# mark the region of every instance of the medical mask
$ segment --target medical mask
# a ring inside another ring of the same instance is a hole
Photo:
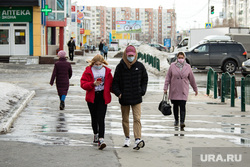
[[[178,59],[178,61],[182,64],[183,64],[185,59]]]
[[[135,58],[134,56],[132,57],[127,57],[127,59],[129,62],[133,62]]]
[[[102,65],[98,65],[100,66],[94,65],[93,67],[99,70],[104,66]]]

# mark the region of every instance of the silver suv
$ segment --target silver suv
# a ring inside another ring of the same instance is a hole
[[[225,72],[234,73],[238,67],[241,67],[243,61],[244,62],[247,58],[247,53],[245,49],[242,44],[237,42],[231,41],[227,41],[225,42],[208,42],[197,45],[192,48],[187,52],[185,52],[186,56],[186,60],[192,67],[194,66],[198,68],[199,69],[205,69],[206,66],[216,67],[220,67],[223,72]],[[177,53],[175,53],[175,56],[169,56],[168,60],[169,62],[170,63],[176,60],[176,57]]]

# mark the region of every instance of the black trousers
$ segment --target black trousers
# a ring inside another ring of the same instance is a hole
[[[88,106],[91,116],[91,122],[94,135],[95,134],[99,133],[99,138],[104,138],[105,130],[105,116],[106,114],[107,106],[104,101],[103,95],[103,91],[99,91],[101,92],[96,92],[95,95],[94,103],[89,103],[88,101]]]
[[[175,121],[179,122],[179,115],[178,117],[179,113],[178,115],[179,111],[179,107],[180,109],[180,122],[183,123],[185,122],[186,108],[186,101],[184,100],[171,100],[171,101],[173,105],[173,109],[174,113]]]
[[[105,56],[107,60],[107,52],[105,53],[104,51],[104,58],[105,60]]]
[[[71,61],[73,61],[74,55],[74,50],[69,50],[69,57]]]

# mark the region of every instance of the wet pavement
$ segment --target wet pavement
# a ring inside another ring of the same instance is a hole
[[[250,140],[249,107],[247,106],[247,112],[240,112],[240,101],[236,99],[236,107],[231,107],[228,101],[222,104],[219,99],[211,99],[205,95],[205,86],[206,74],[202,72],[195,72],[195,76],[199,87],[199,96],[195,97],[191,89],[187,105],[186,128],[182,129],[173,126],[173,115],[166,117],[161,115],[158,109],[158,105],[162,97],[164,77],[157,77],[149,72],[149,79],[148,90],[142,106],[142,136],[146,143],[146,147],[138,151],[133,150],[132,147],[124,148],[122,146],[124,138],[122,129],[120,107],[116,97],[112,95],[112,101],[108,106],[106,118],[106,132],[105,139],[108,147],[102,151],[98,150],[96,145],[92,144],[93,136],[91,126],[90,117],[87,105],[85,101],[85,92],[80,88],[79,84],[82,73],[87,65],[86,60],[90,59],[94,55],[89,55],[75,58],[76,65],[72,65],[73,71],[73,76],[70,81],[71,85],[66,100],[66,106],[64,111],[59,110],[59,100],[55,86],[51,87],[49,82],[53,67],[53,65],[29,65],[7,64],[0,64],[1,70],[0,82],[7,82],[14,83],[29,90],[36,90],[36,95],[24,110],[14,124],[10,134],[0,135],[0,146],[8,145],[23,148],[19,144],[28,145],[26,149],[32,149],[35,155],[34,162],[38,159],[35,150],[40,150],[45,153],[50,149],[48,155],[44,155],[44,159],[54,156],[51,161],[36,164],[36,166],[55,166],[52,162],[59,160],[58,166],[69,166],[70,163],[61,159],[63,155],[59,154],[60,150],[64,151],[74,152],[78,158],[73,158],[75,166],[86,164],[90,166],[125,166],[166,166],[166,162],[171,166],[191,166],[192,147],[250,147]],[[6,158],[4,162],[0,160],[0,166],[12,166],[21,161],[20,157],[15,159]],[[121,58],[109,58],[108,61],[113,72]],[[0,153],[0,157],[5,155],[4,149]],[[130,117],[130,125],[132,130],[132,117]],[[7,155],[11,155],[12,151],[8,151]],[[14,147],[12,152],[18,152]],[[83,159],[81,155],[86,155]],[[133,137],[131,130],[131,139]],[[30,166],[34,165],[30,162]]]

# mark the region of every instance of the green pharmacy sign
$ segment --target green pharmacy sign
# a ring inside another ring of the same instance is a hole
[[[45,8],[41,9],[41,12],[44,12],[46,17],[47,15],[48,17],[48,13],[53,11],[52,10],[51,8],[48,8],[48,5],[45,5]]]
[[[32,22],[32,8],[30,7],[0,7],[0,22]]]

